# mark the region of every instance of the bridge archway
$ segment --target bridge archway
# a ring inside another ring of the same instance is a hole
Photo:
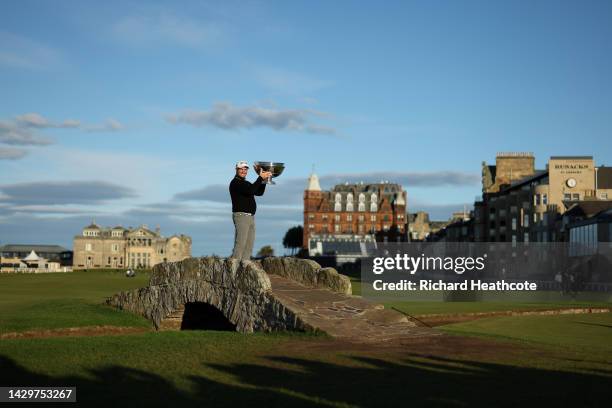
[[[236,325],[231,322],[219,309],[212,305],[204,302],[189,302],[185,304],[180,327],[181,330],[204,330],[227,331],[236,331]]]

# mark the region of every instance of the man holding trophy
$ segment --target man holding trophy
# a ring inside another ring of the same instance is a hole
[[[253,184],[246,180],[249,167],[246,161],[240,161],[236,163],[236,172],[234,177],[229,186],[229,190],[232,202],[232,216],[235,227],[235,238],[233,251],[231,257],[243,260],[250,260],[253,248],[255,236],[255,222],[254,217],[256,210],[256,204],[254,196],[262,196],[265,191],[265,186],[264,179],[270,179],[273,172],[267,171],[260,167],[255,170],[260,172],[257,179]]]

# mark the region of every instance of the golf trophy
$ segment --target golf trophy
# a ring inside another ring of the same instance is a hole
[[[284,163],[260,161],[256,161],[253,166],[256,172],[259,174],[261,170],[268,171],[272,173],[271,177],[264,181],[265,184],[277,184],[271,178],[277,177],[281,175],[284,169]]]

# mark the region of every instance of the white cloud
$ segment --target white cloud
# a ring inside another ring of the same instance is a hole
[[[312,116],[323,117],[328,114],[308,109],[278,109],[255,106],[239,107],[227,102],[219,102],[214,104],[210,111],[186,111],[177,115],[168,115],[167,120],[171,123],[177,124],[182,123],[189,124],[197,127],[206,126],[211,126],[227,130],[249,129],[259,127],[266,127],[278,131],[292,131],[323,134],[332,134],[336,131],[333,128],[310,123]]]
[[[47,145],[52,143],[51,140],[34,134],[30,129],[21,127],[14,122],[8,121],[0,121],[0,143],[3,143],[13,145]]]
[[[75,119],[67,119],[61,122],[56,122],[52,121],[40,114],[35,112],[32,112],[18,115],[12,120],[0,120],[0,143],[15,145],[47,145],[52,144],[52,140],[39,136],[32,131],[38,129],[58,128],[75,129],[90,132],[116,132],[125,130],[126,126],[116,119],[110,118],[101,124],[84,124],[80,121]]]
[[[44,128],[76,128],[80,127],[80,121],[72,119],[68,119],[61,123],[54,123],[49,120],[38,113],[33,112],[20,115],[16,116],[15,121],[20,125],[25,127]]]
[[[261,83],[264,87],[276,92],[293,95],[298,95],[309,94],[334,85],[332,81],[316,79],[303,74],[283,69],[275,68],[256,68],[254,71],[256,80]]]
[[[123,17],[111,26],[111,33],[114,38],[124,44],[135,46],[156,47],[162,45],[171,45],[196,48],[218,44],[225,36],[225,30],[219,23],[198,21],[163,10],[143,10],[143,14]]]
[[[101,204],[110,200],[136,197],[135,191],[131,189],[117,184],[104,181],[95,180],[83,181],[50,181],[19,183],[7,185],[0,185],[0,189],[5,197],[3,201],[13,205],[36,206],[44,205],[45,206],[61,204]]]
[[[27,155],[27,151],[23,149],[8,148],[4,148],[0,147],[0,160],[16,160],[22,158]]]
[[[59,67],[64,64],[62,54],[56,49],[21,36],[16,35],[6,32],[0,31],[0,65],[21,69],[40,70],[49,69]]]
[[[125,126],[122,123],[115,119],[110,118],[105,121],[105,123],[98,125],[94,125],[84,126],[83,129],[89,132],[115,132],[125,130]]]

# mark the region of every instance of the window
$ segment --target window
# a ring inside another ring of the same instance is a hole
[[[516,247],[517,242],[516,235],[512,235],[511,242],[512,240],[512,247]]]
[[[340,222],[340,215],[335,215],[335,222]]]
[[[376,202],[377,200],[377,195],[376,193],[372,193],[370,197],[370,201],[372,202]]]
[[[86,243],[85,246],[85,250],[88,251],[92,251],[92,244],[90,243]]]
[[[378,209],[377,204],[374,202],[372,202],[370,206],[370,211],[372,212],[376,212]]]
[[[309,220],[314,220],[315,216],[314,214],[309,214],[308,217]]]
[[[308,228],[309,226],[309,229],[314,229],[315,225],[313,224],[309,224]]]
[[[352,214],[348,214],[346,217],[347,222],[348,221],[352,221]]]
[[[358,211],[363,212],[365,211],[365,203],[363,202],[359,202],[358,207]]]
[[[118,252],[119,250],[119,244],[112,244],[111,249],[112,252]]]
[[[571,194],[569,193],[564,193],[564,200],[566,201],[570,201],[571,199]]]
[[[352,202],[348,202],[346,206],[346,211],[348,211],[352,212],[354,208]]]
[[[579,193],[575,193],[572,195],[572,199],[575,201],[579,201],[580,200],[580,196]]]
[[[328,219],[328,215],[326,214],[324,214],[323,213],[322,218],[324,221]]]
[[[334,211],[338,212],[341,211],[341,204],[340,202],[336,202],[334,205]]]
[[[540,194],[536,194],[535,197],[535,205],[540,205],[541,203],[541,196]]]
[[[547,205],[548,203],[547,194],[543,194],[542,197],[542,203],[543,205]]]
[[[340,193],[336,193],[335,196],[335,202],[341,202],[341,195]]]
[[[334,231],[337,233],[340,232],[340,225],[336,224],[334,227]]]
[[[600,198],[606,200],[608,199],[608,193],[606,192],[601,192],[600,194]]]
[[[512,218],[512,230],[516,230],[517,228],[517,222],[516,218]]]
[[[374,213],[370,218],[372,222],[375,222],[376,220],[376,216]]]
[[[524,228],[528,228],[529,226],[529,216],[528,214],[524,214],[523,225]]]
[[[362,193],[360,193],[358,197],[359,202],[361,203],[365,202],[365,195]]]
[[[359,215],[358,217],[358,221],[361,222],[363,222],[365,218],[364,215]]]
[[[526,243],[530,242],[529,241],[529,233],[524,233],[524,236],[523,241]]]
[[[347,200],[348,202],[352,202],[353,200],[353,195],[352,193],[348,193],[347,196]]]

